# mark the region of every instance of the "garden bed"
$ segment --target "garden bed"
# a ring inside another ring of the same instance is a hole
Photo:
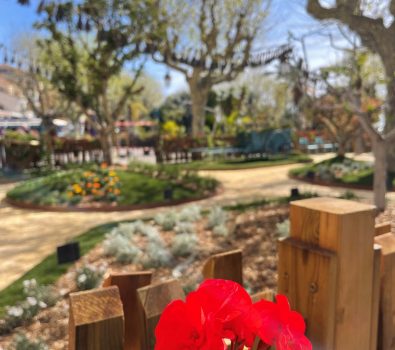
[[[96,166],[89,169],[76,169],[68,171],[62,171],[39,178],[26,181],[18,185],[7,193],[7,201],[12,205],[29,209],[60,211],[125,211],[180,204],[209,197],[217,193],[219,183],[215,179],[201,177],[194,173],[160,171],[153,171],[149,174],[131,170],[116,170]]]
[[[359,161],[344,157],[336,157],[317,163],[294,169],[289,172],[289,177],[293,179],[299,180],[314,184],[326,186],[339,187],[354,189],[371,190],[373,187],[373,166],[371,163]],[[393,179],[395,174],[390,174]]]
[[[201,271],[205,260],[213,254],[234,249],[242,249],[244,258],[244,276],[245,286],[250,293],[266,290],[274,290],[277,282],[277,268],[276,241],[282,231],[280,223],[288,218],[288,205],[255,208],[244,212],[237,211],[226,212],[218,208],[213,209],[206,215],[201,216],[196,206],[188,206],[179,213],[171,212],[147,221],[134,223],[124,223],[119,226],[111,225],[100,231],[100,238],[107,231],[106,241],[98,244],[79,261],[68,268],[55,284],[55,288],[61,297],[54,306],[44,308],[35,315],[32,320],[19,327],[12,330],[10,334],[1,336],[0,346],[6,347],[11,343],[18,332],[26,333],[29,338],[43,340],[50,349],[67,349],[68,305],[68,294],[82,287],[90,287],[87,282],[91,281],[87,268],[97,273],[96,282],[100,282],[102,271],[127,272],[151,269],[153,273],[153,282],[163,281],[175,277],[179,279],[186,292],[195,288],[202,278]],[[155,241],[158,246],[150,252]],[[129,237],[127,243],[120,237]],[[34,274],[30,274],[25,278],[33,278]],[[22,281],[18,288],[22,289]]]

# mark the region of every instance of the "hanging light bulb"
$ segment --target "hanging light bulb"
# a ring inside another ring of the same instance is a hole
[[[171,83],[171,76],[169,71],[167,71],[164,78],[166,87],[169,87]]]

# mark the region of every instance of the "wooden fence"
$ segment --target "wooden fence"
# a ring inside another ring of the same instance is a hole
[[[388,223],[375,227],[375,207],[345,200],[322,198],[314,198],[291,203],[290,214],[290,236],[278,241],[278,292],[287,295],[293,308],[300,312],[306,320],[307,334],[315,350],[395,350],[395,235],[389,232],[391,227]],[[153,348],[154,330],[162,312],[168,303],[175,299],[183,299],[185,295],[178,281],[172,280],[157,284],[151,284],[151,272],[139,272],[128,274],[113,274],[106,279],[101,289],[70,294],[69,349],[82,350],[145,350]],[[238,250],[212,256],[202,268],[204,278],[222,278],[242,282],[242,252]],[[263,292],[252,296],[253,300],[272,299],[272,293]]]

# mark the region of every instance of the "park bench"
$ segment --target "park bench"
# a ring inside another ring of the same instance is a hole
[[[283,153],[288,153],[291,149],[292,145],[291,138],[291,133],[290,129],[267,129],[269,130],[246,132],[240,133],[237,135],[235,145],[231,147],[200,147],[191,149],[191,153],[201,153],[203,158],[209,157],[210,158],[214,158],[219,156],[224,157],[234,156],[255,157],[266,157],[272,155]]]

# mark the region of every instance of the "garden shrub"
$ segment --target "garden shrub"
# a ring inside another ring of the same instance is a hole
[[[99,286],[103,278],[105,271],[105,267],[97,267],[90,265],[85,265],[78,269],[76,272],[75,280],[77,288],[80,291],[88,290],[96,288]]]
[[[195,226],[193,223],[187,222],[183,222],[181,221],[180,223],[179,221],[175,227],[175,232],[178,234],[191,234],[195,232]]]
[[[172,242],[171,250],[174,256],[180,256],[182,257],[190,255],[196,251],[197,247],[198,239],[196,235],[194,234],[184,233],[179,235],[175,236]]]
[[[227,212],[220,207],[219,206],[215,206],[213,207],[212,207],[209,213],[208,218],[207,226],[210,230],[217,226],[223,225],[227,222],[228,216]]]
[[[280,237],[287,237],[289,236],[290,228],[290,221],[291,220],[287,219],[282,222],[276,224],[276,228],[278,233]]]
[[[8,349],[11,350],[49,350],[49,347],[42,341],[40,339],[36,340],[29,339],[26,335],[22,334],[17,334],[13,339],[13,340]]]
[[[26,298],[25,300],[13,306],[6,307],[6,314],[4,318],[0,320],[0,335],[6,334],[15,328],[30,323],[40,310],[54,305],[60,297],[53,286],[42,286],[37,284],[36,280],[32,279],[33,280],[26,280],[22,283],[24,287],[23,291]]]
[[[201,207],[197,205],[191,205],[184,207],[179,213],[179,220],[185,222],[191,222],[198,221],[201,217]]]
[[[217,236],[221,236],[226,237],[229,235],[229,231],[226,225],[225,224],[221,224],[216,226],[213,228],[213,234]]]

